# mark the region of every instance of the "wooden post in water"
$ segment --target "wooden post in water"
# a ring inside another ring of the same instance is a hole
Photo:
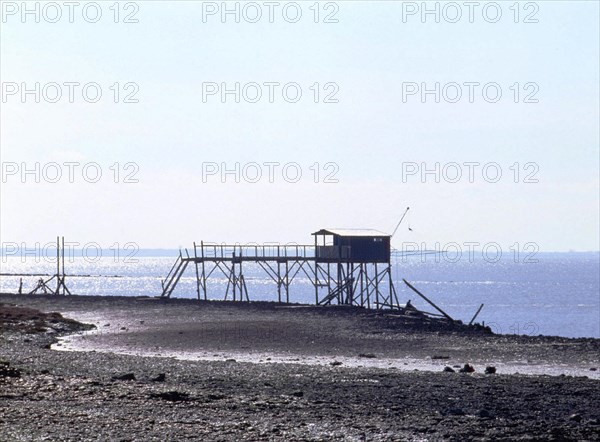
[[[318,294],[319,288],[319,277],[318,272],[319,268],[318,259],[318,246],[317,237],[315,234],[314,239],[314,246],[315,268],[314,267],[315,274],[315,278],[314,282],[315,292],[315,305],[319,304]]]
[[[62,238],[62,280],[63,294],[64,296],[67,292],[70,296],[71,294],[66,285],[65,278],[66,280],[65,265],[65,246],[64,235]]]
[[[53,293],[51,290],[49,291],[55,295],[64,295],[68,294],[71,295],[71,293],[66,286],[66,274],[65,272],[64,237],[57,237],[57,270],[55,276],[57,280],[57,284],[56,288]],[[61,238],[62,240],[62,250],[61,247]],[[62,264],[62,271],[61,268],[61,262]]]
[[[55,291],[55,295],[59,295],[60,293],[61,280],[60,275],[60,237],[57,236],[57,270],[56,274],[57,280],[57,286]]]

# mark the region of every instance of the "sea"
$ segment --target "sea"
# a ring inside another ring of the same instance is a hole
[[[600,338],[600,252],[538,253],[533,260],[509,255],[491,260],[478,253],[458,260],[436,254],[393,255],[392,274],[399,302],[404,305],[409,299],[414,306],[425,311],[436,312],[431,306],[405,285],[404,278],[452,317],[466,322],[470,322],[480,305],[484,305],[475,321],[491,327],[494,332],[504,334],[541,335]],[[159,296],[162,290],[161,282],[169,272],[178,254],[179,250],[137,250],[134,256],[118,256],[108,250],[91,258],[73,250],[65,261],[66,284],[73,295],[136,296]],[[52,256],[12,256],[4,250],[0,258],[0,292],[17,293],[22,280],[22,292],[27,293],[34,289],[40,278],[49,279],[56,271],[56,258]],[[277,301],[277,284],[256,264],[244,264],[244,274],[250,300]],[[313,284],[301,271],[294,279],[290,287],[290,303],[314,303],[315,297]],[[191,264],[181,279],[172,296],[180,298],[197,298],[195,270]],[[208,281],[208,299],[223,300],[228,279],[217,270]],[[48,284],[55,288],[55,279]]]

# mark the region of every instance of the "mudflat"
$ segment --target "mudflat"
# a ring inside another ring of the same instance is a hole
[[[15,314],[5,320],[0,337],[0,359],[13,370],[0,377],[0,440],[353,440],[600,440],[600,339],[495,335],[486,329],[354,308],[297,306],[257,303],[205,302],[146,298],[22,296],[0,295],[4,309],[33,309],[18,319]],[[62,313],[58,315],[36,315],[36,310]],[[95,325],[89,331],[78,323]]]

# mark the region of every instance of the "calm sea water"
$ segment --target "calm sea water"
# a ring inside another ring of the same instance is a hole
[[[476,256],[473,260],[463,259],[456,263],[433,255],[395,258],[393,275],[400,303],[410,300],[414,305],[428,311],[433,309],[402,283],[402,278],[407,279],[453,317],[468,322],[482,302],[485,306],[476,321],[483,321],[497,332],[536,335],[540,334],[573,337],[600,337],[600,253],[537,253],[535,263],[515,262],[510,255],[493,264]],[[161,293],[161,281],[171,268],[176,252],[170,256],[135,256],[136,262],[124,262],[122,257],[117,260],[109,253],[94,263],[77,256],[67,260],[66,271],[68,275],[91,275],[69,277],[66,283],[73,294],[84,295],[154,296]],[[40,276],[6,276],[6,274],[54,274],[56,264],[49,258],[28,257],[25,263],[21,257],[2,256],[0,264],[0,290],[4,292],[16,292],[22,277],[24,293],[32,290]],[[277,300],[276,284],[256,265],[249,264],[244,268],[250,298],[254,300]],[[308,278],[298,275],[291,287],[291,302],[314,303],[314,290]],[[196,295],[194,267],[189,266],[173,295],[193,299]],[[210,299],[223,299],[227,280],[221,273],[210,280],[209,295]]]

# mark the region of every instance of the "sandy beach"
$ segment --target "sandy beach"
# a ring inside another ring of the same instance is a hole
[[[68,297],[0,295],[0,303],[60,313],[64,317],[95,326],[87,331],[75,323],[52,317],[34,328],[3,325],[0,341],[0,359],[19,371],[20,377],[0,376],[1,440],[523,440],[600,440],[600,339],[495,335],[483,327],[467,327],[436,320],[422,321],[393,314],[346,307],[317,307],[266,303],[201,302],[186,300],[160,300],[152,298]],[[475,368],[473,373],[459,373],[466,363]],[[495,367],[495,374],[485,374],[486,367]]]

